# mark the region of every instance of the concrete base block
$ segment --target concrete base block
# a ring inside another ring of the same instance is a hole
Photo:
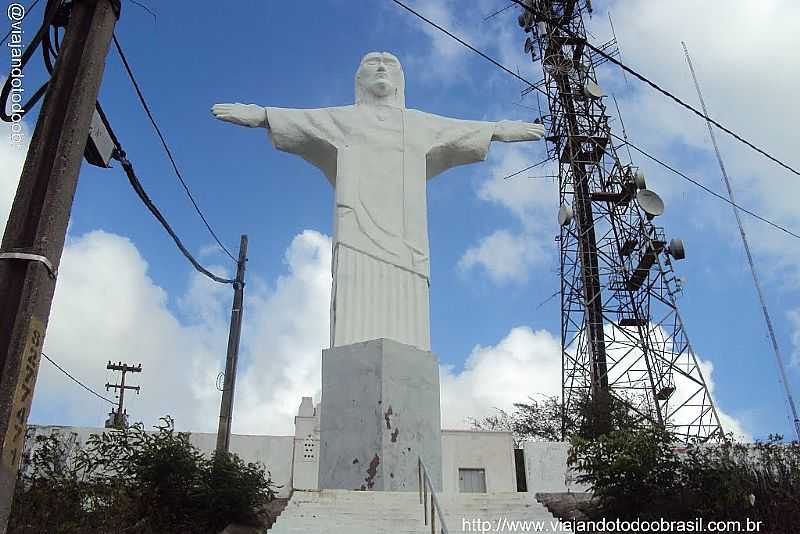
[[[322,364],[322,403],[320,425],[320,444],[319,485],[320,489],[338,489],[384,491],[414,491],[418,490],[417,459],[421,456],[436,490],[441,491],[441,441],[440,396],[438,362],[433,353],[386,339],[378,339],[324,350]]]

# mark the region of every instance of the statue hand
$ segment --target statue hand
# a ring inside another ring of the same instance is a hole
[[[545,133],[545,129],[543,125],[538,123],[529,123],[521,121],[516,121],[504,120],[496,123],[495,132],[493,136],[493,140],[505,142],[532,141],[541,139]]]
[[[236,103],[234,104],[215,104],[211,109],[212,114],[218,119],[242,126],[253,127],[266,127],[267,120],[266,111],[263,107],[253,104],[242,104]]]

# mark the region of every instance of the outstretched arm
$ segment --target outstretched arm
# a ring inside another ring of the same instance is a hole
[[[225,103],[227,104],[215,104],[211,109],[212,113],[217,119],[239,125],[254,128],[261,127],[268,128],[267,112],[265,108],[254,104]]]
[[[540,139],[544,136],[545,130],[544,126],[539,123],[530,123],[519,121],[502,120],[496,123],[495,130],[491,141],[511,142],[528,141],[535,141]]]

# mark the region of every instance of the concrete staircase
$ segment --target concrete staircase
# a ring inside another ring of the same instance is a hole
[[[335,490],[323,490],[312,492],[296,491],[273,527],[268,531],[273,534],[431,534],[430,526],[424,526],[423,509],[416,492],[374,492]],[[473,494],[439,494],[439,500],[450,534],[468,532],[561,532],[554,529],[555,518],[529,493],[497,493]],[[526,530],[512,523],[515,521],[540,521],[542,526],[533,525]],[[486,530],[487,523],[480,524],[476,521],[490,522],[491,527]],[[437,516],[437,534],[440,527]]]

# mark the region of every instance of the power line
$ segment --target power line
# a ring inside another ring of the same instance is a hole
[[[127,160],[125,153],[108,120],[98,101],[95,106],[96,110],[104,124],[115,147],[113,157],[121,163],[136,193],[173,239],[181,252],[200,273],[219,283],[233,284],[234,280],[218,277],[206,269],[193,257],[147,194],[135,174],[131,163]],[[45,12],[45,21],[28,47],[23,54],[21,62],[23,66],[31,56],[36,47],[41,43],[43,47],[46,68],[52,74],[54,60],[49,55],[57,56],[58,48],[58,40],[54,51],[50,40],[49,29],[57,10],[64,0],[49,0]],[[195,207],[211,233],[225,252],[228,252],[213,232],[197,206],[179,172],[166,142],[152,116],[140,90],[129,69],[129,73],[147,113],[157,131],[177,173]],[[10,77],[8,77],[0,95],[0,117],[6,112],[4,103],[8,95]],[[49,85],[47,81],[24,107],[27,111]],[[128,70],[128,64],[122,53],[121,48],[118,49]]]
[[[504,181],[520,174],[524,172],[532,169],[550,161],[550,158],[548,158],[528,166],[524,168],[507,175],[503,177]]]
[[[526,79],[503,65],[496,60],[455,35],[446,29],[434,22],[424,16],[399,0],[391,0],[396,4],[447,35],[475,53],[479,55],[499,68],[514,77],[534,88],[540,91],[542,90],[537,87]]]
[[[216,282],[226,284],[233,284],[235,280],[231,279],[222,278],[214,274],[200,264],[187,249],[160,211],[150,199],[136,175],[131,162],[127,159],[126,154],[119,143],[115,141],[115,149],[113,157],[119,161],[123,168],[134,190],[148,209],[156,218],[171,237],[180,251],[193,266],[199,272]],[[110,126],[107,125],[110,131]]]
[[[24,14],[18,22],[20,23],[25,20],[25,19],[33,8],[42,0],[34,0],[25,10]],[[0,45],[4,44],[13,32],[14,30],[13,25],[12,27],[0,42]]]
[[[635,77],[680,105],[718,128],[775,163],[796,175],[800,177],[800,171],[797,170],[768,153],[708,116],[661,87],[655,83],[599,48],[591,44],[586,39],[582,39],[586,46],[591,50]],[[549,23],[565,33],[570,37],[580,39],[579,36],[569,29],[555,23],[549,18]],[[535,16],[540,14],[519,0],[510,0]]]
[[[77,379],[62,367],[49,357],[46,353],[42,352],[42,356],[73,381],[79,385],[87,391],[97,397],[113,405],[116,405],[116,402],[98,393]]]
[[[745,213],[796,238],[800,238],[799,235],[737,204],[733,203],[727,198],[717,193],[681,172],[648,153],[634,144],[611,133],[610,135],[618,140],[628,144],[631,148],[699,187],[719,199],[731,204]],[[507,73],[527,84],[532,88],[548,96],[542,89],[500,63],[496,60],[484,53],[408,6],[399,0],[390,0],[432,26],[436,28]],[[509,178],[527,170],[531,167],[520,170],[505,177]],[[687,106],[702,117],[707,118],[705,114],[700,113],[681,101],[683,105]],[[737,136],[712,120],[711,122],[732,135]],[[593,47],[587,41],[586,45],[604,55],[605,53]],[[628,69],[614,59],[609,59]],[[510,0],[520,5],[517,0]],[[655,86],[658,90],[663,91],[660,87]],[[792,168],[786,167],[794,172]]]
[[[790,388],[783,358],[775,333],[771,317],[756,268],[750,247],[741,218],[737,209],[733,208],[734,213],[740,235],[746,254],[755,287],[779,369],[781,381],[794,419],[794,427],[798,439],[800,439],[800,418]],[[731,203],[735,202],[735,195],[728,176],[711,124],[707,122],[708,130]],[[707,109],[695,71],[686,44],[682,42],[687,61],[703,112],[707,114]]]
[[[791,236],[800,239],[800,235],[746,208],[723,196],[701,183],[697,180],[692,178],[639,147],[633,143],[611,133],[611,136],[621,142],[626,143],[632,148],[639,153],[670,171],[702,189],[713,196],[729,204],[739,210]]]
[[[514,7],[514,3],[511,3],[506,6],[495,11],[486,16],[483,20],[485,22],[490,19],[506,11],[512,7]]]
[[[203,214],[193,196],[178,167],[170,149],[146,101],[139,85],[136,80],[128,61],[115,34],[113,40],[116,49],[123,63],[125,69],[138,97],[140,102],[144,109],[157,134],[177,176],[191,202],[207,229],[221,249],[234,261],[238,261],[236,259],[224,245],[218,237]]]

